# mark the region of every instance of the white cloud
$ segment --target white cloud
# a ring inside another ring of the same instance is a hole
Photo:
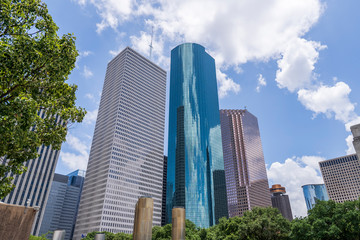
[[[319,43],[298,38],[288,43],[286,48],[282,55],[282,59],[278,60],[278,65],[279,69],[276,73],[276,80],[278,84],[279,88],[287,88],[291,92],[302,88],[311,86],[312,81],[314,78],[313,71],[319,55],[318,50],[325,48]]]
[[[257,79],[258,81],[256,89],[257,92],[260,92],[260,89],[262,86],[266,86],[266,81],[262,74],[258,74],[258,79]]]
[[[78,169],[85,170],[86,170],[89,156],[89,148],[87,144],[83,142],[78,138],[69,133],[68,134],[66,138],[66,144],[74,151],[72,152],[61,152],[60,157],[61,160],[69,169],[74,170]]]
[[[91,100],[94,100],[94,95],[89,93],[88,93],[84,95],[86,96],[85,97]]]
[[[86,78],[88,79],[89,78],[93,76],[93,74],[91,70],[85,65],[84,68],[82,75]]]
[[[87,0],[72,0],[76,2],[81,6],[85,6],[87,2]]]
[[[159,36],[154,35],[152,41],[152,51],[151,60],[157,63],[167,69],[169,66],[170,61],[169,57],[164,56],[169,54],[164,54],[164,44],[163,39]],[[151,34],[142,31],[141,33],[140,31],[140,36],[130,36],[131,43],[133,48],[140,52],[143,55],[149,58],[150,58],[150,54]]]
[[[321,113],[325,114],[329,118],[334,116],[336,120],[339,120],[345,123],[351,121],[357,117],[354,111],[356,105],[352,103],[349,98],[349,94],[351,91],[350,87],[344,82],[338,82],[333,86],[329,86],[323,85],[316,89],[312,90],[302,89],[298,91],[298,98],[301,103],[305,106],[305,108],[314,112],[314,117]]]
[[[93,52],[86,50],[87,51],[83,51],[79,52],[79,57],[86,57],[93,54]]]
[[[106,28],[109,27],[116,29],[117,26],[124,21],[128,20],[133,13],[134,15],[133,9],[136,4],[136,0],[91,0],[91,2],[97,9],[103,21],[97,24],[97,32],[100,33]]]
[[[92,111],[88,111],[83,120],[83,123],[87,124],[91,125],[89,124],[94,124],[97,118],[98,110],[99,109],[96,109]]]
[[[275,162],[267,169],[268,177],[272,184],[280,184],[286,188],[287,193],[289,196],[291,206],[293,215],[298,217],[307,215],[306,205],[301,186],[307,184],[315,184],[324,183],[319,170],[318,162],[326,159],[318,156],[305,156],[296,158],[296,157],[286,159],[284,163]]]
[[[357,116],[355,117],[350,121],[345,124],[345,128],[347,132],[348,130],[350,133],[350,130],[351,132],[350,127],[354,125],[360,124],[360,116]]]
[[[319,18],[323,11],[324,5],[320,0],[303,0],[299,1],[277,0],[270,1],[266,0],[253,1],[249,0],[230,0],[225,2],[216,0],[175,0],[169,1],[165,0],[145,1],[125,0],[91,0],[90,4],[94,5],[101,18],[101,22],[96,25],[99,33],[109,27],[118,32],[118,26],[136,18],[145,18],[145,25],[155,27],[154,46],[154,55],[156,62],[163,63],[168,60],[162,56],[169,56],[163,52],[164,45],[174,47],[174,43],[189,42],[196,42],[206,46],[215,58],[219,69],[223,70],[232,65],[235,70],[240,69],[238,65],[250,61],[266,61],[284,56],[279,62],[280,69],[278,81],[291,89],[293,85],[307,81],[302,79],[294,79],[294,83],[284,77],[293,75],[289,72],[297,72],[294,67],[286,65],[288,63],[295,63],[289,54],[295,51],[293,47],[300,46],[306,50],[304,57],[308,57],[308,66],[305,59],[299,58],[300,62],[304,63],[303,68],[309,67],[317,58],[317,50],[322,45],[301,38]],[[150,39],[149,34],[141,33],[130,38],[135,49],[148,55]],[[223,87],[219,88],[221,96],[232,91],[236,93],[240,90],[232,80],[228,79]],[[298,51],[298,58],[303,55]],[[159,43],[158,50],[155,45]]]
[[[352,154],[356,153],[355,152],[355,150],[353,144],[353,135],[351,134],[345,139],[348,149],[347,148],[346,153],[347,155]]]
[[[238,93],[240,90],[241,89],[239,84],[236,83],[224,73],[219,69],[217,69],[216,72],[217,78],[219,85],[218,93],[220,99],[224,97],[228,94],[229,91],[231,91],[235,93]]]

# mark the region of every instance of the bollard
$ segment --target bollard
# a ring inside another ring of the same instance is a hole
[[[172,240],[185,240],[185,208],[181,207],[174,207],[172,210]]]
[[[65,230],[55,230],[53,234],[53,236],[52,240],[64,240],[66,232]]]
[[[137,202],[135,208],[134,226],[133,231],[133,240],[151,240],[152,236],[152,227],[153,213],[153,209],[154,203],[152,198],[150,197],[140,197]]]
[[[94,240],[105,240],[105,233],[97,233],[95,236]]]

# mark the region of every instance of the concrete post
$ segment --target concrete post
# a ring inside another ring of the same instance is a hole
[[[135,207],[135,216],[134,221],[133,236],[133,240],[151,240],[152,236],[152,227],[153,213],[153,209],[154,203],[152,198],[150,197],[140,197]]]
[[[64,240],[66,232],[65,230],[55,230],[53,234],[53,236],[52,240]]]
[[[21,206],[17,205],[7,204],[0,202],[0,239],[12,240],[25,239],[29,239],[30,234],[31,230],[36,214],[38,210],[33,207],[29,207]]]
[[[185,240],[185,209],[182,207],[174,207],[172,210],[172,240]]]
[[[105,240],[105,234],[103,233],[97,233],[95,236],[94,240]]]

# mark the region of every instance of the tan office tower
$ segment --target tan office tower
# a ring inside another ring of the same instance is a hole
[[[330,199],[337,202],[341,202],[358,199],[360,195],[360,162],[356,153],[349,155],[324,161],[320,162],[319,163],[321,171],[324,181],[326,189]]]
[[[227,196],[229,217],[242,216],[245,211],[250,210],[254,207],[258,206],[263,207],[272,206],[265,164],[259,130],[257,118],[246,110],[220,110],[220,114],[222,141],[224,157]]]
[[[166,86],[166,72],[158,66],[128,47],[108,63],[89,159],[87,171],[80,203],[77,221],[74,234],[74,239],[81,239],[81,236],[93,231],[102,231],[132,233],[133,228],[135,204],[140,196],[151,196],[154,201],[154,212],[153,225],[161,225],[162,186],[163,182],[163,154]]]
[[[360,124],[356,125],[350,127],[353,135],[353,142],[354,148],[357,154],[353,154],[324,161],[319,162],[320,167],[329,198],[337,202],[341,202],[358,199],[360,196],[360,162],[359,158],[360,150]]]

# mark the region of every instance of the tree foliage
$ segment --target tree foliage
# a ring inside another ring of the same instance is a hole
[[[296,219],[292,224],[291,238],[295,240],[305,239],[324,240],[328,239],[337,240],[347,239],[348,240],[360,240],[360,199],[355,201],[347,201],[343,203],[337,203],[331,200],[329,201],[318,201],[313,209],[309,210],[308,217],[301,219]]]
[[[283,217],[277,209],[269,207],[267,208],[262,208],[256,207],[249,211],[245,212],[243,217],[235,217],[228,219],[224,218],[220,219],[219,224],[210,228],[207,233],[206,239],[219,239],[234,240],[253,239],[266,240],[275,239],[273,240],[282,239],[288,239],[290,231],[290,222]]]
[[[336,203],[332,201],[319,201],[309,213],[308,217],[295,219],[291,222],[284,218],[277,209],[269,207],[267,208],[260,208],[256,207],[249,211],[245,212],[243,217],[221,218],[218,224],[207,229],[200,228],[190,221],[186,219],[186,240],[330,240],[360,240],[360,200],[342,203]],[[162,227],[158,226],[154,226],[152,230],[152,240],[171,240],[171,235],[172,225],[168,224]],[[86,240],[93,240],[96,232],[88,233]],[[117,238],[111,238],[111,233],[107,233],[107,240],[112,240]],[[118,238],[124,240],[131,239],[131,235],[125,235],[129,238]]]
[[[88,233],[87,236],[82,240],[94,240],[96,234],[99,233],[105,233],[105,240],[132,240],[132,236],[131,234],[119,233],[114,234],[114,233],[103,231],[104,232],[99,232],[95,231],[95,232]]]
[[[21,174],[25,169],[23,163],[38,156],[37,149],[42,145],[51,145],[53,149],[60,149],[61,144],[65,139],[67,131],[67,124],[82,121],[86,110],[75,106],[75,94],[77,87],[66,82],[71,71],[74,67],[78,53],[75,47],[75,37],[71,34],[65,34],[59,37],[57,33],[58,28],[48,12],[46,4],[38,0],[0,0],[0,137],[0,161],[6,161],[6,165],[0,164],[0,199],[6,196],[14,187],[11,182],[14,174]],[[63,124],[59,124],[60,118]],[[41,117],[40,113],[44,113]]]

